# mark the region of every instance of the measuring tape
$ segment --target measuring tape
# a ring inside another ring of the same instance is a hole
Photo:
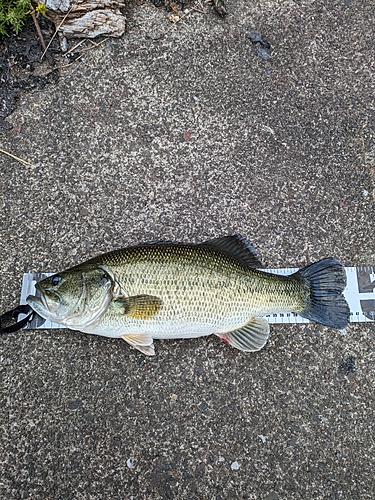
[[[347,285],[343,293],[350,307],[350,322],[356,323],[363,322],[375,321],[375,266],[362,266],[360,267],[345,267],[347,278]],[[30,295],[39,295],[35,289],[35,284],[42,279],[52,275],[54,273],[36,273],[30,272],[24,274],[23,277],[20,304],[26,304],[26,298]],[[285,313],[281,312],[264,316],[271,324],[280,324],[309,323],[309,320],[301,317],[295,313]],[[26,329],[60,329],[66,327],[48,320],[43,321],[40,317],[36,316],[27,324]],[[286,268],[282,269],[262,269],[262,271],[276,273],[274,274],[289,275],[299,270],[297,268]],[[23,319],[26,315],[19,314],[19,320]]]

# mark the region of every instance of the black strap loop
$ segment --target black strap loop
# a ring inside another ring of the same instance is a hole
[[[33,316],[37,313],[28,305],[21,305],[1,315],[0,316],[0,334],[5,333],[12,333],[17,331],[23,328],[28,322],[32,320]],[[3,321],[5,321],[17,318],[19,314],[27,314],[27,316],[23,319],[10,326],[6,327],[1,327]]]

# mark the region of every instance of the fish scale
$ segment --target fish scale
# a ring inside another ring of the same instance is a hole
[[[102,326],[108,330],[116,321],[116,328],[111,327],[115,336],[124,331],[135,333],[150,332],[154,338],[167,338],[196,337],[224,332],[240,327],[246,323],[250,317],[259,316],[282,310],[289,311],[299,310],[303,306],[305,291],[302,281],[287,279],[282,276],[251,270],[236,259],[209,248],[194,246],[156,246],[150,245],[111,252],[88,262],[109,267],[122,289],[117,293],[133,296],[144,294],[161,297],[163,306],[156,316],[148,320],[135,320],[125,316],[118,318],[116,308],[111,308],[104,317]]]
[[[240,236],[230,236],[199,244],[178,244],[167,242],[156,242],[113,251],[94,258],[80,265],[41,281],[36,286],[42,297],[28,296],[28,304],[43,317],[63,324],[69,328],[89,333],[111,337],[120,337],[146,354],[154,354],[153,339],[190,338],[216,334],[234,347],[246,351],[258,350],[267,342],[270,325],[261,316],[279,312],[292,312],[329,326],[342,327],[348,323],[349,308],[342,294],[346,281],[345,272],[340,264],[333,258],[324,259],[289,276],[268,273],[258,270],[261,265],[254,249],[248,241]]]

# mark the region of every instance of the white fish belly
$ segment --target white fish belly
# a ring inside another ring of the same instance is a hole
[[[86,329],[80,330],[89,333],[110,337],[120,337],[126,334],[148,334],[155,339],[164,339],[193,338],[231,331],[243,325],[248,322],[252,315],[249,311],[236,312],[224,314],[218,314],[212,311],[205,314],[187,314],[180,311],[180,314],[169,315],[164,313],[159,313],[149,320],[136,319],[122,316],[108,315],[100,320],[97,325],[91,325]]]
[[[187,318],[179,320],[172,320],[156,323],[146,330],[155,339],[166,339],[193,338],[232,331],[248,322],[252,315],[248,313],[235,313],[224,315],[220,315],[216,318],[208,313],[206,318]],[[141,330],[143,326],[139,325]]]

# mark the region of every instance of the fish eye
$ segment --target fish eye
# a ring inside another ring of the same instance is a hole
[[[61,283],[62,279],[63,278],[59,275],[55,275],[57,276],[54,276],[51,280],[52,285],[56,286]]]
[[[103,274],[99,281],[98,285],[100,286],[104,286],[108,281],[108,276],[105,274]]]

